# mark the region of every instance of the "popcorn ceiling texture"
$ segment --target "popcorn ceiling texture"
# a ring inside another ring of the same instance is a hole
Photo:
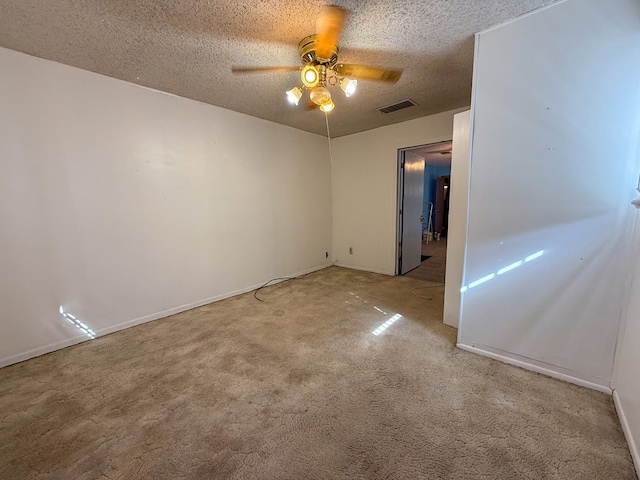
[[[324,2],[316,0],[291,1],[287,0],[135,0],[0,0],[0,46],[269,120],[326,136],[324,114],[287,104],[284,92],[300,83],[296,72],[232,76],[231,66],[298,65],[297,44],[301,38],[315,32],[315,20]],[[470,104],[474,33],[516,17],[554,0],[441,0],[355,1],[337,2],[351,11],[341,43],[340,62],[404,68],[403,78],[395,85],[361,82],[356,96],[346,99],[338,87],[333,87],[336,108],[330,115],[331,136],[341,136],[452,109]],[[408,99],[416,101],[419,106],[387,115],[380,114],[374,109]]]
[[[263,304],[246,294],[122,331],[0,370],[0,478],[5,479],[380,479],[563,479],[635,479],[634,468],[610,396],[455,349],[456,330],[442,324],[443,286],[410,278],[385,276],[333,267],[259,291]],[[403,315],[378,336],[371,333],[396,314]]]

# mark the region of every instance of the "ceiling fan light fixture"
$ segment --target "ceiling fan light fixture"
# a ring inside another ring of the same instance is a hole
[[[350,97],[351,96],[355,93],[357,86],[357,80],[353,79],[344,78],[340,78],[339,84],[341,88],[344,92],[346,97]]]
[[[300,99],[302,95],[302,89],[299,87],[295,87],[287,91],[286,94],[288,101],[292,104],[298,105]]]
[[[335,105],[332,100],[329,100],[328,102],[320,106],[320,110],[324,112],[329,112],[333,110],[335,106]]]
[[[401,78],[402,69],[383,68],[366,65],[340,63],[338,58],[340,38],[343,32],[349,11],[337,5],[324,5],[316,22],[316,33],[305,37],[298,43],[298,53],[302,66],[232,66],[233,74],[280,72],[297,72],[300,76],[302,85],[298,86],[286,91],[286,97],[291,104],[298,105],[303,93],[307,88],[309,96],[305,98],[306,110],[317,110],[319,106],[323,112],[329,112],[335,108],[328,86],[333,87],[340,86],[346,97],[350,97],[356,93],[358,80],[395,83]],[[377,109],[383,113],[389,113],[410,106],[414,106],[416,102],[404,101],[397,104]]]
[[[316,86],[311,89],[309,95],[310,100],[315,104],[319,106],[322,106],[331,102],[331,95],[329,91],[326,87],[322,86]]]
[[[311,88],[315,87],[319,82],[320,76],[318,71],[314,65],[307,64],[302,68],[301,73],[301,79],[303,83],[306,87]]]

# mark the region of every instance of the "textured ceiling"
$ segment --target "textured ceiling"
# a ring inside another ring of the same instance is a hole
[[[284,92],[300,83],[296,72],[233,76],[231,66],[298,65],[297,44],[301,38],[315,32],[315,20],[324,2],[316,0],[12,0],[0,0],[0,46],[244,113],[326,136],[325,114],[287,104]],[[381,1],[346,0],[334,2],[351,11],[340,44],[339,61],[404,69],[403,77],[394,85],[361,80],[357,93],[346,99],[338,88],[334,95],[336,109],[329,114],[331,136],[336,137],[468,105],[470,101],[474,33],[526,13],[554,0],[407,0]],[[376,108],[412,98],[419,106],[386,115],[379,113]]]

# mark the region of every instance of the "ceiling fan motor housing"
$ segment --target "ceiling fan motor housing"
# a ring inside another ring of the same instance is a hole
[[[303,64],[319,64],[329,68],[335,65],[337,61],[339,49],[337,45],[332,46],[330,59],[320,58],[316,56],[317,35],[313,34],[302,39],[299,43],[298,48],[300,57]]]

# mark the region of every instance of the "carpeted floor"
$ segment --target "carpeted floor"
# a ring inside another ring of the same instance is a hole
[[[407,277],[389,277],[334,267],[259,291],[263,304],[247,294],[120,332],[0,370],[0,479],[419,479],[635,479],[633,465],[609,396],[455,349],[455,330],[441,324],[443,287]]]

